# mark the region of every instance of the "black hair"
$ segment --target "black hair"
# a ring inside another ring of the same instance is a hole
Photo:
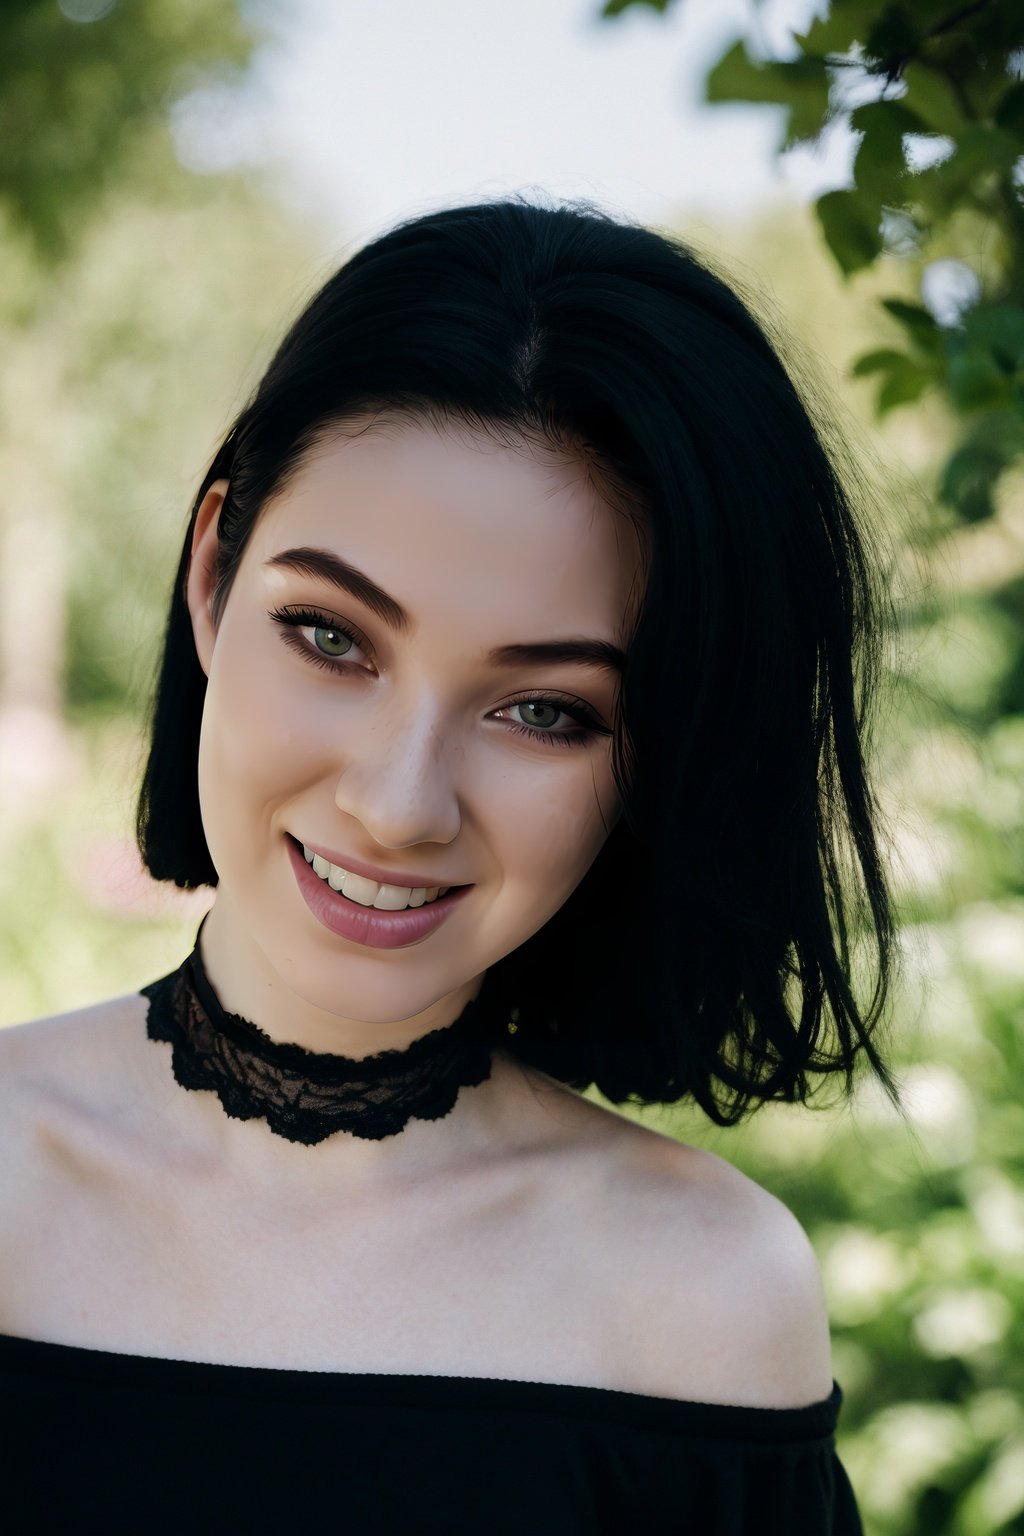
[[[390,408],[579,447],[645,529],[645,580],[627,650],[612,752],[623,813],[580,885],[542,929],[488,970],[487,984],[519,1011],[506,1050],[580,1090],[594,1084],[612,1103],[697,1102],[717,1124],[731,1124],[766,1100],[807,1101],[821,1074],[840,1074],[847,1095],[862,1051],[894,1104],[899,1092],[873,1038],[883,1019],[898,957],[893,903],[879,849],[880,814],[865,761],[881,670],[888,594],[830,449],[764,329],[731,286],[680,240],[619,219],[586,202],[539,203],[512,196],[414,217],[364,246],[333,274],[297,317],[212,461],[195,500],[174,586],[151,712],[149,752],[137,808],[138,847],[151,875],[186,889],[217,883],[200,815],[197,762],[205,688],[185,596],[194,518],[211,483],[230,480],[219,522],[215,622],[259,513],[331,425],[366,409]],[[874,991],[865,1007],[854,990],[867,943]]]

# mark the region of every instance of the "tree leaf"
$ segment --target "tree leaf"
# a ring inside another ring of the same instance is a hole
[[[1024,139],[1024,81],[1018,81],[1006,93],[1000,101],[995,113],[995,121],[999,128],[1019,139]]]
[[[923,306],[896,297],[880,301],[886,311],[904,327],[914,344],[927,355],[940,355],[942,344],[942,334],[931,312]]]
[[[744,101],[781,103],[786,98],[777,77],[772,76],[767,69],[751,59],[742,40],[737,40],[710,70],[705,80],[704,97],[707,102]]]
[[[787,61],[776,62],[771,68],[782,73],[780,77],[785,85],[790,110],[783,147],[788,148],[796,143],[815,138],[821,131],[828,117],[830,100],[830,80],[824,61],[810,56]]]
[[[741,100],[776,100],[774,93],[766,98],[763,92],[763,77],[749,56],[743,39],[737,39],[715,63],[709,71],[704,82],[704,99],[709,102],[719,102]]]
[[[663,14],[667,13],[674,0],[606,0],[600,13],[601,18],[613,18],[633,7],[644,6]]]
[[[876,373],[884,374],[876,398],[876,412],[880,417],[897,406],[917,399],[924,390],[938,381],[938,368],[893,348],[882,348],[870,351],[857,359],[851,370],[854,377],[866,377]]]
[[[861,104],[850,113],[850,125],[856,130],[901,140],[904,134],[928,132],[927,125],[922,117],[913,110],[901,99],[886,99]]]
[[[953,352],[949,360],[947,377],[950,396],[958,409],[965,412],[985,407],[992,407],[1011,403],[1011,388],[1007,375],[990,353],[973,347]]]
[[[844,273],[848,275],[869,265],[883,250],[880,222],[859,197],[856,191],[837,190],[827,193],[816,201],[816,210],[827,244]]]
[[[892,368],[882,382],[876,400],[876,413],[880,418],[898,406],[916,401],[925,389],[936,382],[935,372],[920,362],[909,357],[901,357],[899,365]]]
[[[914,60],[903,69],[902,77],[907,87],[906,95],[902,99],[905,105],[919,116],[930,131],[945,134],[954,133],[965,125],[966,120],[957,94],[948,78],[937,69],[920,60]]]
[[[961,331],[966,342],[990,352],[999,366],[1007,372],[1013,372],[1024,360],[1024,306],[1004,302],[1003,304],[980,304],[968,311],[962,322]]]
[[[877,0],[859,0],[859,3],[832,4],[825,15],[814,19],[804,33],[795,35],[795,40],[805,53],[821,55],[828,53],[848,53],[856,41],[866,36],[871,16],[877,8]]]
[[[851,371],[854,377],[863,377],[879,371],[886,370],[905,361],[906,355],[893,348],[879,348],[860,356],[853,365]]]
[[[883,60],[916,54],[923,41],[921,27],[908,13],[907,9],[900,5],[886,5],[872,21],[863,42],[865,52],[874,59]]]
[[[939,483],[939,495],[942,500],[955,508],[967,523],[977,523],[991,518],[995,511],[994,488],[1005,467],[1003,456],[969,442],[953,453],[946,464]]]
[[[913,179],[913,196],[937,219],[946,219],[959,207],[979,207],[992,177],[1011,173],[1020,155],[1020,146],[1011,135],[998,128],[978,123],[955,136],[956,150],[950,158],[917,174]]]
[[[881,203],[899,203],[905,199],[904,181],[907,169],[903,141],[905,133],[917,133],[924,129],[923,121],[897,101],[879,101],[860,106],[851,115],[851,127],[864,133],[857,151],[853,169],[855,185]]]
[[[705,100],[711,103],[741,101],[770,103],[787,106],[789,110],[785,140],[787,146],[801,139],[813,137],[819,132],[828,113],[829,101],[829,78],[824,59],[803,57],[791,60],[772,60],[762,63],[751,59],[743,42],[738,40],[716,63],[705,80]]]

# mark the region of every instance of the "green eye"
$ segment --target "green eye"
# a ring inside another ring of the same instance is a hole
[[[540,727],[549,727],[555,725],[559,716],[565,712],[550,701],[539,699],[518,702],[514,707],[518,707],[523,712],[527,723]],[[545,711],[553,718],[542,718]]]
[[[353,645],[352,637],[343,630],[337,627],[316,626],[313,631],[314,644],[326,655],[336,659],[344,657]],[[320,637],[327,637],[323,641]]]
[[[268,617],[282,628],[282,640],[315,666],[342,673],[348,672],[352,665],[348,659],[352,651],[367,652],[367,644],[358,631],[333,619],[330,615],[320,610],[300,609],[280,609],[269,613]],[[312,633],[312,641],[299,635],[300,629],[309,629]],[[346,662],[344,667],[334,667],[339,662]]]

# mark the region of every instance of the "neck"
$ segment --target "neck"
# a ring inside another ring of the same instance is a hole
[[[462,1087],[451,1113],[436,1121],[410,1119],[400,1133],[381,1140],[364,1140],[342,1131],[313,1146],[298,1145],[273,1134],[263,1120],[240,1121],[228,1118],[212,1094],[179,1094],[173,1107],[177,1123],[185,1132],[184,1155],[210,1169],[218,1184],[243,1193],[257,1205],[321,1210],[361,1199],[397,1195],[510,1159],[529,1144],[528,1117],[537,1115],[541,1097],[565,1097],[570,1091],[547,1079],[540,1088],[530,1085],[534,1074],[499,1050],[494,1055],[490,1077],[478,1086]]]
[[[527,1120],[536,1113],[545,1086],[561,1097],[568,1091],[495,1048],[486,1080],[460,1087],[453,1108],[436,1120],[410,1118],[398,1133],[371,1141],[343,1129],[312,1145],[296,1144],[273,1132],[263,1118],[237,1119],[227,1115],[214,1093],[183,1092],[175,1085],[172,1113],[186,1137],[185,1155],[211,1167],[235,1189],[241,1185],[264,1203],[280,1197],[307,1202],[422,1183],[434,1175],[449,1175],[512,1152],[525,1143]],[[276,1044],[300,1045],[308,1051],[357,1059],[387,1050],[403,1050],[425,1034],[453,1023],[479,990],[482,978],[410,1018],[378,1022],[353,1019],[325,1010],[297,989],[290,978],[297,965],[275,969],[225,902],[218,901],[202,924],[198,948],[206,980],[224,1011],[250,1021]],[[306,975],[304,993],[315,990],[317,978]]]

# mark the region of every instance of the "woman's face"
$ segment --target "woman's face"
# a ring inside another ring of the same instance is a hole
[[[248,962],[285,982],[322,1026],[321,1014],[374,1024],[413,1021],[407,1039],[452,1018],[476,992],[488,967],[530,938],[571,895],[605,841],[621,810],[610,766],[618,676],[612,661],[625,642],[641,555],[629,520],[601,500],[578,461],[525,445],[512,449],[466,427],[446,432],[420,419],[353,418],[316,448],[256,522],[216,628],[209,613],[217,522],[226,481],[211,488],[197,516],[188,589],[198,654],[208,679],[199,758],[200,800],[209,849],[219,876],[216,912],[246,944]],[[466,887],[433,905],[430,896],[444,886]],[[590,650],[584,657],[558,656],[552,646]],[[302,844],[328,860],[310,867]]]

